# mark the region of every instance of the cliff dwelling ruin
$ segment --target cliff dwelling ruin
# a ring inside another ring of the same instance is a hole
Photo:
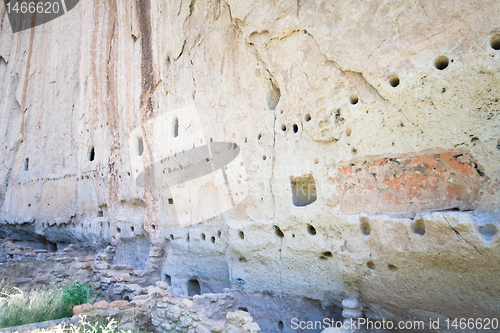
[[[146,313],[149,332],[320,332],[326,328],[301,326],[297,323],[361,317],[373,321],[424,321],[425,328],[406,331],[460,331],[446,326],[446,319],[500,318],[500,195],[500,7],[499,1],[305,1],[185,0],[97,1],[73,1],[66,13],[45,23],[13,33],[4,3],[0,9],[0,279],[21,287],[36,288],[68,279],[91,282],[107,303],[117,301],[140,308],[148,296],[156,302]],[[196,305],[205,309],[208,323],[180,314]],[[171,312],[180,311],[175,320],[168,317]],[[109,309],[101,303],[92,309]],[[428,324],[439,319],[439,328]]]

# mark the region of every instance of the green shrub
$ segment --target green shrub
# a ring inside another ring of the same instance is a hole
[[[89,284],[79,283],[65,286],[64,288],[48,289],[25,291],[15,287],[8,288],[4,286],[4,283],[0,282],[0,328],[22,325],[45,321],[58,319],[71,316],[73,306],[92,301],[93,291]]]
[[[94,300],[93,297],[94,290],[89,284],[85,283],[75,283],[77,284],[68,285],[63,288],[60,292],[62,297],[62,301],[59,308],[61,318],[72,316],[72,310],[74,306],[79,305],[86,303],[92,302]]]

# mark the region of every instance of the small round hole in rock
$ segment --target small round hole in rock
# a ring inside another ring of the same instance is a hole
[[[152,227],[153,231],[154,230],[156,229],[156,225],[153,224]]]
[[[374,265],[373,261],[368,261],[367,263],[367,267],[372,270],[375,270],[375,263]]]
[[[285,124],[282,124],[281,126],[281,130],[284,131],[286,131],[287,128]]]
[[[244,239],[245,235],[244,237],[244,232],[242,231],[240,231],[239,234],[238,233],[240,239]]]
[[[496,225],[492,223],[487,223],[489,224],[476,225],[476,229],[484,240],[488,242],[491,242],[495,237],[498,232],[498,229]]]
[[[323,252],[322,255],[326,257],[333,257],[333,254],[329,251],[325,251],[327,252]]]
[[[119,228],[117,228],[117,232],[120,233],[121,231],[121,229]]]
[[[174,118],[173,128],[173,132],[174,138],[178,137],[179,135],[179,121],[177,117]]]
[[[423,219],[419,219],[415,221],[414,222],[412,225],[412,229],[415,234],[422,236],[424,236],[425,232],[425,223]]]
[[[442,55],[442,56],[437,57],[434,61],[434,66],[439,70],[443,70],[448,67],[449,61],[448,57]]]
[[[490,42],[491,47],[495,50],[500,50],[500,33],[498,33],[491,37]]]
[[[280,238],[283,238],[284,236],[284,235],[281,229],[277,226],[275,226],[275,231],[276,235]]]
[[[388,77],[389,81],[389,82],[392,87],[396,87],[400,84],[400,80],[398,76],[394,74]]]
[[[346,136],[349,137],[351,137],[349,136],[353,133],[352,132],[351,128],[347,128],[346,131]]]
[[[267,156],[265,155],[263,155],[262,159],[265,160],[267,159]]]
[[[316,235],[316,230],[312,225],[308,225],[307,230],[310,235]]]
[[[398,269],[395,265],[389,264],[388,267],[390,271],[396,271]]]
[[[134,227],[132,226],[130,227],[132,232],[134,232]]]
[[[283,330],[284,328],[284,323],[281,321],[279,321],[278,326],[279,330]]]
[[[201,235],[201,239],[204,240],[206,239],[206,236],[203,232]]]
[[[221,237],[221,233],[220,229],[217,233],[217,237],[220,238]]]
[[[214,243],[215,243],[216,239],[213,235],[211,238],[211,242]]]
[[[311,120],[311,116],[308,112],[305,116],[305,121],[308,122]]]
[[[94,147],[91,147],[90,151],[89,152],[89,161],[94,161],[95,157],[95,151]]]
[[[369,236],[371,232],[371,229],[368,218],[366,217],[362,217],[361,220],[361,230],[364,236]]]
[[[172,234],[170,234],[170,239],[173,240],[174,240],[174,235]]]
[[[144,151],[144,146],[142,137],[138,137],[140,138],[137,138],[138,154],[138,156],[142,156]]]
[[[242,257],[240,257],[239,260],[239,262],[247,262],[246,258]]]
[[[352,94],[350,97],[350,103],[353,105],[357,104],[359,102],[359,98],[356,94]]]
[[[298,125],[297,124],[293,124],[293,132],[296,133],[298,132]]]

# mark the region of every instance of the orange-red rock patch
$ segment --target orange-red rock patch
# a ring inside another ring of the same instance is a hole
[[[345,213],[397,213],[456,208],[463,210],[474,209],[481,196],[480,191],[487,179],[480,166],[469,152],[443,152],[445,153],[427,154],[389,158],[375,158],[352,161],[337,168],[337,179],[341,188],[340,206]]]

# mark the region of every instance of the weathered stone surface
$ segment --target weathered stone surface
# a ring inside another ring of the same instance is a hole
[[[142,277],[147,273],[143,270],[134,270],[132,274],[135,276],[143,278]]]
[[[112,307],[117,308],[121,310],[125,310],[127,307],[129,302],[125,300],[118,300],[110,303],[110,307]]]
[[[170,331],[174,329],[176,325],[173,323],[165,322],[160,326],[166,331]]]
[[[156,317],[152,317],[151,320],[151,324],[156,327],[160,326],[162,322],[161,319],[160,319]]]
[[[104,276],[100,278],[100,282],[103,284],[108,284],[112,282],[112,279],[108,277],[104,277]]]
[[[126,285],[125,286],[125,290],[132,293],[134,292],[138,292],[142,290],[144,288],[137,284],[128,284]]]
[[[80,247],[76,244],[70,244],[69,246],[63,249],[63,252],[70,252],[79,251],[80,249]]]
[[[129,265],[113,265],[112,264],[111,269],[116,270],[122,270],[129,271],[133,271],[133,266]]]
[[[196,327],[196,333],[210,333],[210,330],[207,328],[203,326],[200,325]]]
[[[113,294],[118,295],[122,294],[125,290],[125,286],[121,285],[116,286],[113,290]]]
[[[168,283],[167,283],[163,281],[156,281],[155,283],[156,287],[160,288],[164,290],[167,290],[168,286],[169,286]]]
[[[182,312],[180,308],[176,306],[170,306],[165,314],[165,318],[169,320],[175,321],[179,320],[180,317]]]
[[[110,259],[108,254],[100,254],[99,257],[100,260],[105,261],[109,261],[109,259]]]
[[[242,326],[243,332],[253,333],[261,331],[259,326],[257,323],[253,322],[248,322],[250,323],[247,323]]]
[[[85,269],[83,270],[91,269],[92,267],[92,262],[80,262],[76,264],[79,269]]]
[[[193,322],[193,321],[190,317],[184,316],[180,318],[179,323],[182,328],[186,328],[191,326]]]
[[[118,282],[129,282],[131,278],[130,275],[131,274],[125,273],[123,274],[119,274],[114,277],[114,279]]]
[[[107,301],[104,300],[94,303],[93,307],[96,309],[105,309],[109,308],[110,304]]]
[[[169,292],[165,290],[154,286],[150,286],[149,288],[148,286],[148,295],[160,298],[162,298],[170,295],[170,293]]]
[[[193,301],[192,301],[188,299],[183,299],[178,305],[183,308],[186,309],[190,309],[193,305]]]
[[[95,267],[96,269],[101,270],[105,270],[109,268],[111,266],[108,263],[104,262],[100,262],[95,265]]]
[[[83,305],[78,305],[74,307],[73,308],[73,313],[74,315],[78,315],[84,313],[89,312],[93,310],[93,306],[90,304],[81,304]]]
[[[7,264],[27,261],[29,249],[12,242],[25,240],[59,253],[70,243],[106,251],[97,256],[96,271],[108,270],[108,264],[132,266],[131,282],[165,280],[175,295],[217,292],[229,287],[248,294],[279,295],[284,299],[315,300],[340,308],[342,295],[359,294],[365,303],[365,317],[403,320],[428,317],[429,313],[450,318],[489,317],[496,316],[500,286],[493,278],[500,269],[499,253],[500,165],[500,55],[498,18],[500,7],[496,1],[386,1],[382,2],[316,1],[182,1],[80,2],[74,9],[54,21],[14,34],[9,26],[5,7],[0,7],[0,209],[0,236],[12,238],[0,254]],[[232,162],[219,164],[207,148],[208,160],[181,157],[219,142],[226,144]],[[56,255],[50,263],[63,266],[71,264],[72,258]],[[275,308],[266,314],[274,324],[282,320]],[[110,274],[100,279],[103,292],[113,281]],[[197,174],[199,162],[211,170]],[[18,281],[34,281],[35,274]],[[59,272],[54,281],[66,279]]]
[[[445,209],[458,208],[462,210],[470,210],[477,206],[488,177],[481,171],[482,167],[471,156],[469,152],[456,152],[438,153],[415,156],[375,159],[364,158],[355,162],[351,162],[346,166],[338,168],[338,178],[342,188],[340,203],[343,212],[354,213],[412,212],[435,209]]]
[[[240,327],[249,322],[252,321],[252,318],[248,312],[241,311],[237,311],[235,312],[229,312],[226,316],[228,322],[235,325]]]
[[[97,309],[95,312],[96,315],[102,317],[115,317],[119,312],[120,314],[120,309],[112,307],[107,307],[109,308],[101,309]]]

